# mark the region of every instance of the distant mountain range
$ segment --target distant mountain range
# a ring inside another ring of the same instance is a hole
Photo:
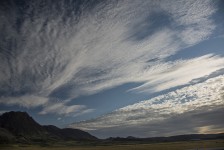
[[[128,142],[132,141],[149,142],[168,142],[185,141],[191,141],[206,140],[223,139],[224,139],[224,133],[221,133],[217,134],[193,134],[181,135],[166,137],[156,137],[142,138],[138,138],[130,136],[125,138],[119,137],[111,137],[107,139],[108,141],[115,142]]]
[[[62,129],[52,125],[47,125],[43,126],[39,124],[31,117],[25,112],[16,112],[12,111],[4,113],[0,117],[0,144],[5,143],[43,143],[63,141],[91,141],[99,144],[114,143],[140,142],[145,143],[145,142],[149,143],[158,142],[163,142],[184,141],[205,140],[220,139],[224,139],[224,133],[216,134],[196,134],[182,135],[166,137],[161,137],[139,138],[129,136],[125,138],[117,137],[111,137],[107,139],[101,140],[98,139],[92,135],[84,131],[77,129],[66,128]]]
[[[61,129],[53,125],[43,126],[39,124],[31,117],[25,112],[16,112],[12,111],[2,114],[0,117],[0,143],[9,143],[16,142],[23,143],[44,142],[54,141],[73,140],[96,140],[97,138],[86,132],[81,130],[68,128]]]

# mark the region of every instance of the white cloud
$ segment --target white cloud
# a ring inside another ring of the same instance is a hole
[[[69,106],[65,104],[69,101],[64,101],[66,102],[62,102],[50,103],[46,104],[41,112],[38,113],[40,114],[44,114],[42,115],[50,113],[61,115],[69,116],[73,115],[74,116],[78,116],[83,114],[92,112],[94,110],[92,109],[87,109],[85,105],[71,105]]]
[[[72,116],[75,117],[85,114],[90,113],[95,111],[95,109],[86,109],[82,110],[77,113]]]
[[[143,75],[143,78],[147,79],[149,81],[144,84],[140,86],[133,89],[131,90],[136,90],[142,92],[156,92],[160,91],[174,87],[187,84],[194,79],[196,79],[202,77],[207,76],[213,72],[222,68],[223,68],[224,64],[224,58],[218,56],[214,56],[210,54],[208,55],[202,56],[200,57],[187,60],[179,60],[175,62],[168,62],[166,66],[162,65],[155,66],[159,68],[160,68],[159,72],[153,71],[150,70]]]
[[[44,97],[37,96],[33,95],[24,95],[24,96],[8,97],[1,97],[0,99],[0,103],[8,105],[18,105],[24,107],[28,107],[26,108],[41,106],[47,103],[48,102],[48,98]]]
[[[207,39],[212,32],[215,28],[215,25],[211,19],[208,19],[208,16],[211,16],[217,10],[214,6],[214,2],[209,0],[206,0],[202,2],[201,0],[191,1],[187,1],[181,0],[183,1],[171,1],[168,3],[162,3],[162,7],[170,13],[171,13],[173,17],[177,24],[182,25],[183,29],[179,31],[179,37],[184,43],[189,44],[195,44],[205,39]]]
[[[198,1],[191,0],[187,1],[163,1],[159,2],[155,1],[137,1],[130,3],[127,1],[120,1],[116,4],[112,3],[103,5],[100,3],[88,11],[85,7],[79,8],[81,12],[79,16],[74,15],[76,11],[67,11],[73,8],[73,4],[67,4],[62,2],[59,6],[61,9],[59,14],[54,4],[50,7],[46,5],[39,8],[39,2],[31,2],[30,9],[27,10],[26,14],[33,14],[31,18],[25,17],[19,29],[15,28],[15,20],[20,19],[16,12],[17,8],[13,8],[4,12],[1,11],[2,16],[0,25],[2,34],[1,41],[1,46],[3,50],[0,54],[1,65],[0,66],[0,92],[4,94],[5,98],[1,97],[0,103],[20,105],[26,107],[43,106],[43,113],[51,113],[68,114],[76,110],[83,110],[78,106],[69,106],[63,104],[57,104],[45,107],[47,101],[50,105],[51,99],[61,97],[54,93],[58,93],[64,96],[63,100],[77,98],[78,96],[91,94],[126,83],[133,82],[144,82],[145,84],[137,89],[141,91],[149,90],[158,91],[185,84],[196,78],[202,77],[222,68],[223,62],[223,58],[208,55],[187,61],[180,60],[173,62],[164,62],[167,57],[173,55],[180,50],[209,38],[216,26],[211,20],[211,16],[216,10],[215,6],[209,1],[200,0]],[[150,28],[154,20],[146,20],[156,13],[166,13],[171,19],[169,25],[163,24],[156,30]],[[143,28],[139,28],[137,34],[134,27],[145,27],[143,24],[154,32],[142,39],[134,38],[148,29]],[[13,97],[13,95],[24,93],[24,95],[38,95],[41,100],[28,100],[27,96]],[[200,67],[200,61],[204,62]],[[164,71],[168,76],[163,75]],[[157,81],[157,78],[164,82]],[[61,107],[61,111],[56,111]]]
[[[163,121],[172,117],[178,116],[190,112],[196,111],[200,112],[200,111],[204,112],[205,111],[219,108],[223,108],[224,102],[222,96],[224,84],[224,75],[220,75],[220,76],[209,79],[204,82],[193,85],[187,86],[183,88],[168,93],[163,95],[158,96],[148,100],[142,101],[138,103],[121,108],[110,113],[95,119],[76,123],[72,124],[71,127],[78,128],[86,130],[98,130],[106,128],[129,127],[134,127],[144,125],[150,126],[152,124],[158,124]]]
[[[208,125],[210,126],[206,126],[196,127],[196,131],[197,129],[198,133],[203,134],[207,134],[222,133],[224,129],[224,128],[221,128],[214,125]]]

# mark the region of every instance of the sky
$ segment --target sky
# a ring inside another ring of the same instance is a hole
[[[62,128],[66,127],[82,129],[100,138],[133,136],[140,137],[151,137],[198,133],[217,133],[224,132],[224,120],[222,116],[224,111],[224,1],[220,0],[94,0],[68,0],[64,1],[24,0],[0,0],[0,114],[9,111],[26,111],[38,122],[43,125],[52,124]]]

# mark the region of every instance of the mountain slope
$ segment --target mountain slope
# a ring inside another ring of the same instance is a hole
[[[10,143],[11,142],[16,140],[14,139],[16,139],[14,135],[11,134],[13,133],[11,133],[7,130],[3,128],[0,128],[0,144],[6,143]]]
[[[93,140],[98,139],[87,132],[77,129],[66,128],[62,129],[61,129],[57,127],[52,125],[47,125],[49,126],[43,126],[51,135],[55,135],[54,136],[63,138],[65,140],[70,140],[68,139],[77,140]]]
[[[31,117],[25,112],[17,112],[11,111],[13,112],[8,112],[1,115],[0,118],[0,127],[5,129],[7,130],[15,136],[16,136],[18,140],[26,142],[36,140],[34,141],[42,140],[46,140],[50,134],[40,125]]]
[[[224,139],[224,133],[220,133],[216,134],[191,134],[181,135],[166,137],[158,137],[142,138],[132,137],[130,136],[125,138],[123,137],[111,137],[105,140],[112,141],[125,141],[123,142],[132,141],[139,141],[156,142],[167,142],[182,141],[186,141],[209,140],[220,139]]]
[[[70,129],[68,128],[64,129],[56,128],[58,127],[52,125],[46,126],[42,126],[39,124],[31,117],[25,112],[17,112],[11,111],[13,112],[8,112],[1,115],[0,118],[0,138],[1,138],[6,141],[14,141],[12,140],[15,136],[17,142],[39,142],[43,141],[72,140],[93,140],[97,139],[97,138],[84,131],[76,129]]]

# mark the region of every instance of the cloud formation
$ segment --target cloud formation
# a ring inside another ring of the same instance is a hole
[[[97,130],[95,130],[87,131],[97,136],[102,138],[106,138],[109,136],[117,137],[118,135],[124,137],[130,136],[141,137],[152,137],[165,136],[169,136],[185,134],[190,134],[201,133],[205,134],[212,133],[222,133],[223,131],[224,120],[222,119],[223,109],[223,108],[219,109],[207,110],[205,111],[200,112],[196,111],[188,112],[187,113],[162,120],[158,123],[144,124],[138,124],[140,125],[134,127],[132,126],[118,126],[114,128],[104,128]]]
[[[168,134],[173,134],[172,126],[170,127],[163,134],[162,128],[166,126],[166,123],[171,123],[175,128],[174,122],[182,125],[181,129],[186,128],[183,133],[181,130],[175,130],[176,134],[183,134],[187,134],[189,130],[200,133],[202,132],[203,126],[209,125],[211,130],[209,131],[207,127],[205,132],[213,132],[212,127],[217,131],[222,131],[221,125],[224,125],[224,120],[220,118],[221,112],[223,112],[224,103],[223,99],[224,75],[220,75],[220,76],[209,79],[204,82],[191,85],[176,90],[163,95],[158,96],[151,99],[139,102],[138,103],[121,108],[95,119],[80,122],[72,124],[71,127],[78,128],[86,130],[96,130],[98,134],[103,130],[108,134],[112,134],[111,130],[116,130],[121,129],[120,131],[124,132],[129,131],[129,135],[132,130],[136,130],[147,131],[141,128],[143,127],[147,127],[149,132],[154,132],[165,135]],[[186,120],[187,117],[190,125],[183,125],[186,121],[182,124],[180,120]],[[196,121],[194,116],[202,116],[206,114],[207,112],[207,117],[198,118],[198,121]],[[219,118],[208,117],[213,114]],[[137,132],[136,134],[140,135],[142,134]],[[194,120],[195,122],[190,122]],[[146,134],[152,136],[151,134]]]
[[[69,101],[63,101],[65,102],[52,103],[48,103],[45,107],[44,105],[44,109],[38,114],[46,114],[50,113],[62,115],[69,115],[73,114],[73,116],[77,116],[80,115],[94,111],[93,109],[87,109],[86,106],[82,105],[72,105],[68,106],[65,104]]]
[[[47,103],[48,102],[48,98],[42,97],[31,95],[25,95],[23,96],[7,97],[2,96],[0,99],[0,104],[3,103],[1,104],[13,105],[17,105],[28,108],[36,107],[41,106]]]
[[[222,57],[214,56],[210,54],[207,55],[187,60],[180,60],[173,62],[171,62],[163,63],[163,65],[159,64],[159,66],[153,66],[156,68],[160,68],[152,71],[150,70],[155,68],[151,67],[148,71],[145,71],[143,75],[142,73],[143,78],[147,79],[148,77],[148,82],[140,86],[133,89],[131,90],[136,90],[142,92],[156,92],[160,91],[174,87],[187,84],[194,79],[196,79],[202,77],[207,76],[213,72],[214,72],[223,68],[224,63],[224,59]]]
[[[144,83],[142,86],[131,89],[140,92],[152,92],[159,91],[182,85],[188,84],[191,80],[208,75],[222,68],[224,62],[222,57],[211,54],[188,60],[175,60],[167,62],[166,58],[185,48],[196,44],[206,39],[208,39],[216,27],[211,17],[217,10],[215,3],[209,0],[186,1],[136,1],[130,4],[128,1],[108,2],[101,2],[87,1],[80,2],[71,0],[64,2],[50,2],[30,1],[23,4],[12,2],[2,2],[0,12],[1,16],[0,31],[2,36],[0,38],[0,97],[0,103],[28,107],[43,106],[42,114],[49,113],[67,114],[80,110],[80,106],[69,106],[62,101],[69,101],[83,95],[89,95],[127,83],[134,82]],[[55,99],[60,100],[57,104],[50,106]],[[164,18],[164,13],[166,18],[162,24],[159,20]],[[145,33],[148,29],[154,31]],[[91,108],[85,108],[87,112]],[[61,112],[56,110],[62,108]]]

